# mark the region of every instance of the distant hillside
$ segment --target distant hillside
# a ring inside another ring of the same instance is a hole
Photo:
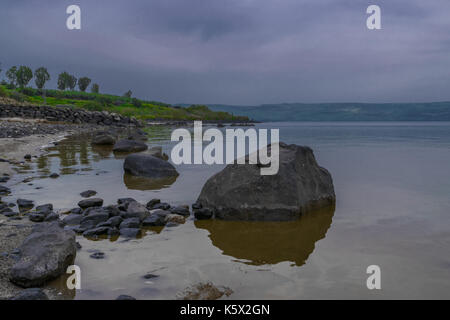
[[[211,110],[219,111],[223,111],[248,117],[257,121],[450,121],[450,102],[438,102],[434,103],[386,103],[380,104],[358,103],[331,103],[309,104],[300,103],[278,104],[270,104],[258,106],[239,106],[217,105],[208,105]]]

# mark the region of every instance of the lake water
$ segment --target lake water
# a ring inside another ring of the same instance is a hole
[[[336,207],[305,216],[298,221],[278,223],[199,221],[191,219],[179,227],[147,230],[142,238],[125,241],[121,237],[116,241],[105,240],[93,241],[77,237],[82,246],[75,263],[81,267],[82,289],[76,293],[63,290],[65,278],[51,284],[68,296],[77,299],[111,299],[121,294],[128,294],[140,299],[174,299],[179,291],[194,283],[210,281],[233,289],[232,299],[306,299],[329,298],[335,299],[450,298],[450,123],[305,123],[257,123],[256,128],[280,128],[280,141],[310,146],[314,151],[318,163],[329,170],[333,177],[337,201]],[[123,158],[117,157],[108,149],[91,147],[87,136],[68,138],[51,149],[48,155],[20,168],[20,175],[15,176],[13,183],[29,176],[35,177],[31,185],[21,183],[12,187],[14,195],[44,203],[53,203],[56,208],[72,208],[81,199],[79,192],[93,188],[107,205],[122,197],[132,197],[144,203],[153,198],[175,204],[193,204],[205,181],[224,166],[178,165],[179,177],[162,185],[152,185],[123,173]],[[173,143],[168,142],[172,128],[154,127],[150,131],[150,145],[162,145],[169,155]],[[381,290],[368,290],[366,269],[370,264],[381,267]],[[92,250],[101,250],[107,255],[102,261],[88,258]],[[160,276],[149,281],[141,277],[149,271]],[[50,172],[61,173],[58,179],[47,178]]]

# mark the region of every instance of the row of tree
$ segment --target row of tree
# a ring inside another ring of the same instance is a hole
[[[34,76],[36,87],[41,90],[45,87],[45,83],[51,79],[48,71],[45,67],[41,67],[35,70],[34,75],[30,68],[26,66],[14,66],[6,71],[6,76],[9,81],[9,84],[14,88],[18,86],[22,88],[26,87]],[[82,77],[78,79],[73,75],[63,71],[58,77],[57,86],[59,90],[65,90],[67,89],[74,90],[77,84],[81,92],[85,92],[91,82],[91,79],[87,77]],[[91,92],[95,93],[99,93],[99,85],[95,83],[91,87]],[[0,73],[2,71],[0,63]]]

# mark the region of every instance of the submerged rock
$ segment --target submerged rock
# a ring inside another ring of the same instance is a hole
[[[135,238],[139,236],[141,231],[140,230],[139,228],[122,228],[118,231],[120,231],[120,235],[126,237],[131,238]]]
[[[48,296],[45,293],[41,288],[29,288],[24,290],[23,290],[18,294],[9,300],[49,300]]]
[[[114,145],[116,141],[116,139],[114,135],[107,133],[104,132],[96,134],[92,140],[92,144],[95,145]]]
[[[91,258],[96,259],[104,259],[105,255],[105,253],[101,252],[94,252],[96,253],[92,253],[90,256]]]
[[[230,288],[222,286],[216,286],[210,282],[205,283],[199,283],[190,287],[186,288],[184,291],[177,294],[178,298],[185,300],[216,300],[224,296],[229,296],[234,292]]]
[[[80,194],[82,197],[87,198],[91,197],[97,194],[97,192],[93,190],[87,190],[80,193]]]
[[[139,152],[144,151],[148,149],[148,146],[144,143],[140,141],[130,140],[119,140],[114,146],[113,151],[118,152],[130,153],[131,152]]]
[[[282,221],[298,219],[301,215],[307,212],[332,205],[335,201],[335,196],[331,174],[317,164],[312,150],[308,147],[279,143],[279,172],[274,175],[260,175],[260,164],[232,164],[210,178],[205,184],[197,201],[204,208],[208,208],[214,213],[216,218],[228,220],[247,220]]]
[[[115,299],[118,300],[135,300],[137,299],[133,297],[128,295],[120,295]]]
[[[13,266],[10,271],[10,281],[17,285],[27,288],[43,285],[49,281],[65,273],[68,266],[72,264],[76,255],[76,249],[75,232],[68,230],[64,230],[61,226],[59,222],[55,221],[36,225],[33,229],[32,233],[27,237],[19,248],[19,259]]]
[[[173,165],[168,162],[161,159],[148,154],[133,154],[126,157],[124,163],[124,170],[132,175],[138,176],[142,176],[150,178],[157,179],[172,177],[176,177],[179,175]]]

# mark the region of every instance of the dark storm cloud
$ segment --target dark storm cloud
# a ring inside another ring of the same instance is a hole
[[[75,1],[18,1],[2,0],[0,7],[0,59],[4,68],[11,65],[26,64],[35,68],[41,65],[48,66],[53,76],[52,86],[59,71],[66,70],[80,76],[88,75],[101,85],[103,91],[121,94],[130,88],[137,96],[169,102],[250,104],[288,102],[353,101],[423,101],[450,100],[450,19],[450,3],[445,0],[426,1],[418,0],[377,1],[354,0],[225,0]],[[65,8],[71,4],[79,4],[82,10],[82,31],[68,31],[65,27]],[[370,31],[365,27],[366,9],[371,4],[378,4],[382,10],[382,30]]]

